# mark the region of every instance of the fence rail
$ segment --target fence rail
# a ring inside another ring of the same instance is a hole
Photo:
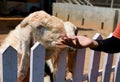
[[[86,80],[89,82],[98,82],[98,77],[101,76],[101,78],[102,78],[100,82],[119,82],[120,80],[120,53],[114,54],[117,56],[115,62],[115,66],[113,66],[113,59],[114,55],[113,54],[105,53],[104,56],[103,67],[100,71],[99,69],[100,61],[101,52],[97,51],[91,50],[90,58],[89,69],[88,73],[86,74],[83,73],[84,69],[85,61],[85,57],[86,49],[78,49],[77,52],[76,60],[76,64],[74,69],[73,78],[73,82],[82,82]],[[17,51],[10,46],[8,46],[8,47],[0,56],[0,70],[1,82],[17,82]],[[45,51],[44,47],[37,42],[31,49],[30,64],[30,82],[43,82],[44,78],[44,73],[45,55]],[[56,78],[54,82],[65,82],[65,77],[66,61],[66,51],[63,51],[61,55],[60,56],[59,66],[58,71],[56,75]],[[92,38],[95,39],[102,39],[102,36],[98,33]],[[110,77],[112,72],[114,72],[114,75],[112,79]]]

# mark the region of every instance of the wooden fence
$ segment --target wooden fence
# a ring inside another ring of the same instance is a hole
[[[114,55],[113,54],[105,53],[104,55],[104,59],[103,66],[102,70],[99,70],[100,60],[101,52],[91,50],[90,57],[89,70],[87,74],[83,74],[85,61],[85,57],[86,49],[79,49],[77,50],[76,59],[76,64],[74,70],[73,77],[73,81],[71,82],[81,82],[85,81],[90,82],[119,82],[120,80],[120,55],[117,55],[120,53],[114,54],[117,56],[115,61],[115,65],[113,67],[113,59]],[[17,51],[10,46],[0,55],[0,68],[1,82],[17,82]],[[30,64],[30,82],[43,82],[44,76],[44,71],[45,55],[45,51],[44,47],[37,42],[31,49]],[[66,51],[63,51],[61,55],[60,56],[58,72],[56,75],[56,78],[54,82],[67,82],[65,81],[65,77],[66,59]],[[101,35],[98,33],[92,38],[95,39],[102,39]],[[98,81],[98,77],[101,76],[101,81]],[[111,73],[115,73],[112,75],[114,75],[112,79],[111,78]]]

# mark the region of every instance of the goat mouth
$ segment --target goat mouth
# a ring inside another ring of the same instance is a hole
[[[52,41],[51,43],[51,47],[56,47],[56,41]]]

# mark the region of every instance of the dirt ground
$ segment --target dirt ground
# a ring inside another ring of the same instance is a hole
[[[7,21],[8,22],[0,20],[0,24],[1,22],[0,27],[0,45],[1,43],[5,38],[9,32],[10,30],[14,29],[16,25],[20,22],[20,20],[15,22],[15,21],[10,22],[12,21],[9,22]],[[79,26],[79,30],[78,35],[83,35],[90,38],[94,38],[93,37],[96,33],[100,33],[101,34],[103,38],[105,38],[111,33],[103,30],[99,30],[96,28],[80,28]],[[87,49],[86,57],[84,58],[86,58],[85,65],[84,70],[85,68],[84,73],[86,73],[88,72],[88,66],[90,65],[88,65],[90,61],[90,49]],[[103,57],[105,56],[102,56],[101,60],[102,58],[101,62],[100,67],[101,70],[102,67],[102,63],[104,58]]]

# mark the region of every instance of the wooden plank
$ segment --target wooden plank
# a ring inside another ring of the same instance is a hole
[[[88,73],[84,74],[83,78],[83,82],[84,81],[88,80],[88,74],[86,74]],[[98,76],[102,76],[103,69],[100,69],[98,72]],[[115,66],[112,66],[111,72],[114,72],[115,68]]]
[[[1,75],[0,73],[1,78],[1,82],[17,82],[17,51],[10,46],[6,47],[8,48],[3,52],[4,53],[0,55],[0,71]]]
[[[65,78],[66,68],[66,60],[67,50],[64,50],[60,55],[59,63],[58,68],[58,70],[54,80],[54,82],[65,82]]]
[[[76,62],[74,71],[73,80],[75,82],[83,82],[83,76],[84,66],[85,62],[84,64],[85,60],[85,55],[86,49],[78,49],[77,52],[76,58]]]
[[[114,55],[112,54],[110,54],[106,53],[105,56],[103,68],[102,78],[102,82],[110,82],[110,78],[112,66],[113,60]]]
[[[115,69],[114,78],[114,82],[120,82],[120,53],[117,54],[117,59]]]
[[[35,43],[35,44],[31,49],[30,63],[30,82],[44,82],[44,73],[45,59],[45,50],[43,46],[38,43],[40,42]]]
[[[19,17],[18,18],[12,17],[5,17],[7,18],[3,17],[5,18],[0,17],[0,21],[10,21],[19,20],[23,20],[25,18]]]
[[[92,50],[91,53],[92,51],[90,59],[90,63],[88,75],[88,81],[91,82],[97,82],[98,74],[99,66],[100,62],[100,58],[101,52]],[[92,38],[95,39],[102,39],[101,35],[99,33],[95,33],[97,34]]]
[[[91,57],[89,58],[91,58],[89,70],[88,77],[89,82],[97,82],[98,74],[99,67],[100,61],[100,56],[101,52],[96,51],[92,51]]]
[[[102,80],[102,82],[109,82],[110,80],[111,71],[112,67],[114,54],[112,54],[106,53],[105,56],[103,67]],[[112,32],[108,37],[108,38],[112,36]]]

